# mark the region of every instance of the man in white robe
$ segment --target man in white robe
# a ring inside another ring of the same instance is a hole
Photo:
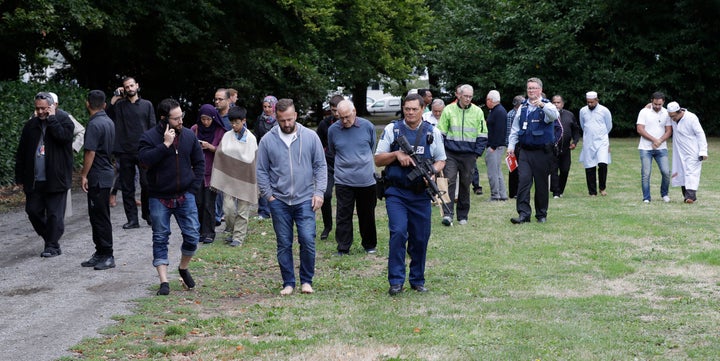
[[[707,160],[708,156],[708,147],[705,134],[696,115],[679,106],[678,102],[672,102],[667,105],[668,114],[672,120],[673,136],[672,177],[672,186],[681,186],[685,203],[693,203],[697,201],[696,194],[699,184],[702,167],[702,161]]]
[[[600,195],[606,196],[607,165],[611,162],[609,140],[609,134],[612,128],[612,119],[611,112],[604,106],[599,104],[598,95],[595,91],[586,92],[586,99],[587,105],[580,110],[579,117],[580,125],[583,131],[583,144],[579,161],[583,163],[586,173],[586,178],[589,196],[597,196],[597,181],[599,177]],[[596,168],[598,169],[596,178]]]

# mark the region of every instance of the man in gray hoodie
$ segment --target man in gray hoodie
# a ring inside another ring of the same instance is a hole
[[[257,154],[257,182],[261,197],[268,200],[277,243],[277,257],[283,280],[281,295],[290,295],[296,286],[292,250],[293,238],[293,224],[297,225],[300,248],[300,269],[299,273],[302,293],[312,293],[312,279],[314,274],[315,256],[315,235],[316,231],[315,212],[322,207],[327,181],[327,167],[323,147],[316,133],[296,123],[297,115],[292,99],[280,99],[275,107],[278,126],[272,128],[260,141]]]

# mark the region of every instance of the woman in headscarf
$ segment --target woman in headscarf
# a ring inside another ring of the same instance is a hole
[[[197,195],[196,200],[198,210],[200,226],[200,241],[204,243],[212,243],[215,238],[215,211],[216,193],[210,189],[210,182],[215,152],[225,132],[222,121],[216,108],[210,104],[203,104],[200,109],[197,123],[190,128],[196,135],[201,145],[205,159],[205,166],[203,187]]]
[[[258,118],[255,127],[255,134],[258,145],[260,142],[262,137],[277,124],[275,107],[278,101],[277,97],[270,95],[265,96],[262,102],[263,112]],[[258,219],[270,219],[270,211],[266,198],[260,197],[258,201]]]

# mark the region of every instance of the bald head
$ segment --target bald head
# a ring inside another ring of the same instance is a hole
[[[338,104],[337,108],[338,118],[341,122],[344,128],[349,128],[355,124],[356,116],[356,111],[354,105],[351,101],[347,100],[343,100]]]

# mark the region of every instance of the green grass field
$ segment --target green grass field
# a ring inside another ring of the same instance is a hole
[[[719,299],[720,255],[716,210],[720,202],[720,167],[714,157],[720,152],[718,139],[710,139],[710,159],[705,163],[696,205],[683,204],[679,188],[671,188],[671,204],[660,201],[658,168],[653,164],[652,203],[642,204],[637,139],[611,139],[613,162],[609,167],[608,197],[587,197],[584,173],[575,150],[569,183],[563,199],[551,199],[547,223],[510,224],[509,219],[517,215],[514,202],[488,202],[489,195],[474,196],[468,226],[443,227],[437,206],[434,212],[426,275],[429,293],[406,292],[396,297],[387,296],[386,263],[388,229],[384,201],[377,204],[378,255],[364,255],[357,233],[350,257],[336,257],[334,237],[318,242],[314,294],[280,297],[281,278],[275,257],[275,238],[270,221],[252,221],[250,239],[240,248],[229,248],[219,241],[201,248],[191,266],[199,286],[192,292],[183,292],[174,274],[171,296],[139,299],[135,315],[117,317],[117,324],[103,331],[103,337],[85,340],[72,349],[78,352],[77,359],[270,360],[713,360],[720,355],[720,303]],[[487,191],[484,162],[480,160],[481,182]]]

